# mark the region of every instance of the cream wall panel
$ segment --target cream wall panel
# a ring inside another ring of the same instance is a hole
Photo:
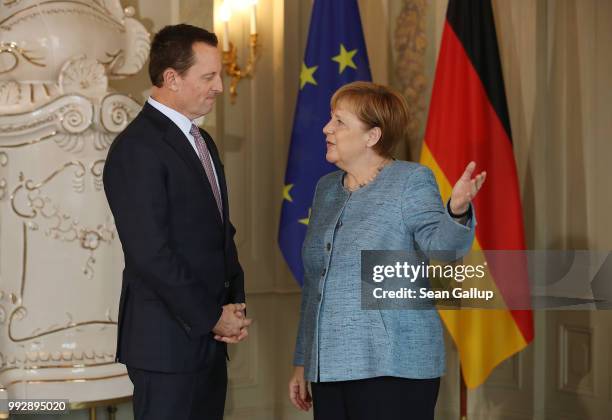
[[[550,327],[546,334],[547,347],[551,356],[546,364],[547,375],[546,396],[547,405],[546,418],[591,419],[607,418],[612,409],[609,397],[610,333],[610,321],[598,313],[582,311],[561,311],[550,314]]]
[[[584,326],[577,326],[561,324],[559,328],[558,367],[558,389],[571,393],[594,396],[594,378],[592,354],[593,352],[593,333],[592,329]]]
[[[458,391],[460,377],[459,374],[459,361],[457,353],[454,349],[454,345],[449,335],[445,334],[444,338],[447,352],[446,357],[446,373],[441,379],[438,400],[436,407],[436,419],[456,419],[458,415],[460,400]]]
[[[612,248],[612,223],[609,216],[612,205],[612,194],[605,194],[607,182],[610,178],[610,164],[607,156],[612,156],[612,144],[610,140],[612,131],[612,120],[609,116],[612,105],[612,83],[609,78],[612,73],[612,55],[609,51],[612,44],[612,31],[609,26],[612,21],[612,6],[608,0],[596,0],[593,6],[594,12],[591,21],[594,29],[593,46],[586,48],[592,51],[594,63],[593,69],[588,75],[592,94],[589,99],[592,112],[587,115],[589,123],[592,127],[591,135],[596,142],[597,147],[592,147],[588,154],[590,171],[587,184],[589,191],[589,196],[592,201],[592,209],[589,227],[590,246],[596,249],[608,250]],[[598,83],[605,83],[609,84],[598,87]]]
[[[285,170],[298,90],[299,74],[304,55],[310,18],[311,1],[292,2],[276,0],[274,11],[275,32],[273,56],[275,80],[273,85],[276,99],[272,107],[275,117],[272,155],[274,159],[273,171],[274,175],[274,187],[277,192],[272,211],[274,226],[272,230],[276,236],[278,224],[280,219],[281,199],[280,191],[284,183]],[[272,246],[275,250],[274,266],[275,270],[275,290],[291,290],[299,293],[299,289],[284,260],[277,245],[275,235],[275,241]]]
[[[227,92],[218,103],[214,131],[218,140],[225,165],[229,188],[230,207],[233,221],[238,231],[237,238],[241,261],[248,276],[247,285],[249,292],[273,291],[275,285],[274,266],[273,262],[276,254],[276,219],[271,217],[279,206],[280,190],[274,181],[274,169],[277,163],[272,152],[276,118],[271,111],[275,102],[281,99],[282,91],[274,91],[271,87],[275,84],[278,73],[274,71],[273,57],[278,47],[274,35],[275,31],[272,19],[275,7],[283,5],[278,2],[260,2],[257,9],[259,25],[261,53],[256,65],[255,77],[251,80],[242,80],[238,86],[238,94],[235,105],[230,103]],[[230,23],[230,39],[238,46],[239,64],[243,67],[248,33],[248,19],[238,15]],[[230,82],[226,79],[226,89]]]

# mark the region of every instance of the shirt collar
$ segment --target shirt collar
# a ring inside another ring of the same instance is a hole
[[[193,122],[186,117],[186,116],[175,110],[155,100],[150,96],[147,100],[148,103],[162,113],[177,125],[180,130],[189,138],[191,136],[190,132]]]

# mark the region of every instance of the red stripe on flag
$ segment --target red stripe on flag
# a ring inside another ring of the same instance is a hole
[[[480,78],[451,26],[446,22],[444,30],[431,101],[425,140],[429,148],[451,185],[459,178],[468,162],[472,160],[478,163],[477,171],[487,170],[487,181],[474,201],[478,223],[475,233],[483,250],[519,250],[525,248],[525,243],[521,203],[511,141],[489,100]],[[512,311],[512,315],[528,343],[533,337],[532,311]]]

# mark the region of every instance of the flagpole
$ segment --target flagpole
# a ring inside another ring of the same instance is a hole
[[[461,367],[460,368],[460,420],[467,420],[467,388]]]

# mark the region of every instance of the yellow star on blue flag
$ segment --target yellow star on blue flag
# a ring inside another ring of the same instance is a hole
[[[302,67],[300,75],[300,91],[304,86],[309,83],[314,85],[318,85],[315,79],[314,78],[314,72],[317,70],[318,66],[307,67],[304,62],[303,64],[302,62]]]
[[[358,50],[354,49],[350,51],[347,51],[344,45],[341,42],[340,47],[340,53],[331,59],[339,64],[339,68],[338,72],[341,74],[345,69],[346,67],[350,67],[354,69],[358,69],[353,60],[353,58]]]
[[[308,211],[308,216],[306,218],[300,219],[297,221],[301,224],[308,225],[309,223],[312,209],[310,207]]]
[[[288,201],[292,203],[293,199],[290,194],[291,189],[293,188],[293,184],[287,184],[289,185],[285,185],[283,189],[283,199]]]

